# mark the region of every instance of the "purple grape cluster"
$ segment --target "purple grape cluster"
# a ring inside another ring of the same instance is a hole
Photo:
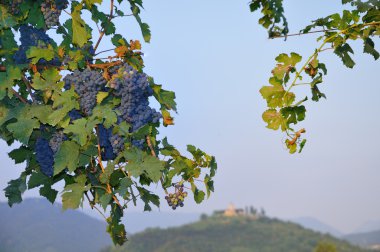
[[[14,15],[18,15],[20,12],[20,6],[23,1],[24,0],[14,0],[10,1],[10,13],[12,13]],[[1,4],[4,4],[5,1],[0,1]]]
[[[58,151],[60,147],[63,142],[64,141],[68,139],[62,131],[58,131],[53,134],[52,137],[49,142],[49,145],[52,150],[54,154]]]
[[[175,184],[175,193],[169,193],[165,198],[169,206],[174,210],[178,207],[183,207],[184,205],[184,199],[187,197],[188,193],[184,191],[184,185],[181,183],[177,184]]]
[[[113,88],[114,95],[121,97],[121,103],[118,109],[121,113],[121,118],[132,125],[132,132],[149,123],[157,123],[162,116],[159,112],[149,106],[149,97],[153,95],[153,91],[149,84],[148,77],[146,74],[137,72],[134,68],[127,64],[114,69],[115,73],[110,82],[110,87]]]
[[[83,112],[87,115],[91,115],[92,111],[96,104],[97,99],[96,98],[98,92],[102,90],[105,86],[107,82],[100,72],[94,70],[86,69],[83,71],[75,70],[72,74],[66,75],[64,79],[65,84],[64,89],[69,90],[73,84],[76,92],[80,98],[80,107]]]
[[[20,39],[21,45],[18,50],[13,57],[16,64],[27,64],[31,61],[26,57],[26,52],[30,47],[37,46],[41,48],[47,48],[47,45],[55,42],[46,34],[46,32],[42,29],[38,29],[31,26],[25,25],[21,25],[19,30],[20,32]],[[39,60],[38,64],[49,64],[58,66],[62,64],[57,57],[52,60],[48,62],[46,60],[42,59]]]
[[[97,130],[98,128],[98,134],[99,144],[102,150],[101,152],[102,160],[106,161],[114,159],[116,156],[111,142],[112,132],[112,128],[106,129],[103,125],[99,124]]]
[[[43,14],[46,26],[48,28],[59,25],[59,18],[61,14],[61,10],[57,8],[57,7],[54,0],[45,0],[45,1],[41,3],[41,10]]]
[[[38,137],[36,141],[35,147],[36,157],[37,163],[39,164],[41,172],[45,175],[49,177],[52,177],[54,173],[53,165],[54,163],[54,153],[47,140],[41,137]]]

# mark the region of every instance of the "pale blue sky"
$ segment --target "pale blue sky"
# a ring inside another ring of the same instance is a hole
[[[269,215],[284,218],[312,216],[332,225],[345,232],[349,232],[367,220],[380,219],[380,204],[377,198],[380,193],[380,158],[378,144],[380,140],[379,96],[380,90],[377,76],[380,66],[371,56],[362,54],[361,43],[354,44],[356,67],[352,70],[345,68],[337,57],[330,52],[323,54],[320,59],[328,65],[328,74],[320,88],[329,98],[318,103],[308,103],[306,121],[302,124],[307,130],[308,142],[302,154],[289,155],[281,144],[282,134],[266,129],[260,117],[266,106],[258,91],[262,85],[266,85],[274,64],[274,59],[279,53],[295,51],[307,58],[319,44],[315,41],[317,34],[289,39],[268,40],[266,32],[257,24],[258,14],[250,14],[247,1],[207,0],[167,0],[153,1],[145,1],[144,20],[150,24],[152,32],[151,45],[144,45],[146,72],[154,77],[157,83],[163,83],[165,88],[176,92],[179,114],[175,116],[176,126],[160,130],[172,143],[184,151],[186,144],[191,143],[216,156],[219,167],[215,184],[216,193],[202,205],[186,202],[185,212],[209,212],[213,210],[223,208],[231,202],[238,206],[251,205],[265,208]],[[317,0],[301,1],[287,1],[286,10],[292,32],[296,32],[310,21],[342,9],[339,1]],[[16,178],[21,168],[15,166],[5,153],[10,150],[1,142],[2,174],[0,178],[0,188],[4,188],[9,179]],[[116,28],[129,39],[140,38],[135,21],[131,18],[120,20]],[[110,45],[103,41],[100,49],[110,49]],[[169,211],[164,203],[161,211]],[[5,200],[2,193],[0,199]],[[37,195],[33,192],[27,195]]]

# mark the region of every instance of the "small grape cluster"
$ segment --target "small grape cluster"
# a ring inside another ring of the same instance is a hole
[[[73,85],[76,92],[80,98],[80,107],[83,112],[87,115],[91,115],[92,111],[96,104],[98,92],[102,90],[105,86],[107,82],[100,72],[95,70],[86,69],[83,71],[75,70],[72,74],[66,75],[64,79],[65,84],[64,88],[67,90],[71,88],[71,85]]]
[[[47,48],[47,44],[54,44],[54,42],[46,33],[43,29],[38,29],[31,26],[25,25],[21,25],[19,30],[20,32],[20,39],[21,45],[18,51],[14,54],[13,58],[16,64],[28,64],[30,60],[26,57],[26,52],[30,47],[37,46],[41,48]],[[55,58],[48,62],[46,60],[42,59],[39,60],[38,64],[45,64],[50,63],[48,64],[58,66],[62,64],[56,56]]]
[[[58,131],[53,134],[52,137],[49,142],[49,145],[52,150],[54,154],[58,151],[60,147],[63,142],[63,141],[67,140],[67,138],[63,132],[64,131]]]
[[[54,153],[51,147],[50,146],[49,141],[42,137],[38,137],[36,141],[35,147],[36,157],[37,162],[40,166],[40,169],[43,174],[49,177],[53,176],[54,172],[53,166],[54,162]]]
[[[20,12],[20,6],[23,1],[24,0],[12,0],[14,1],[10,1],[10,13],[12,13],[14,15],[18,15]],[[0,1],[1,4],[4,4],[5,1]]]
[[[59,18],[61,14],[61,10],[58,9],[56,5],[54,0],[45,0],[45,1],[41,3],[41,10],[43,14],[45,22],[47,28],[50,28],[54,26],[58,26],[59,24]]]
[[[188,193],[184,191],[184,185],[181,183],[177,184],[175,184],[175,193],[169,193],[165,198],[169,206],[174,210],[178,207],[183,207],[184,205],[184,199],[187,197]]]

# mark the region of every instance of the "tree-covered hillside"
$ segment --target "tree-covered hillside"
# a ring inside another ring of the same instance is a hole
[[[112,242],[109,236],[105,233],[106,227],[106,223],[90,217],[78,211],[70,211],[62,212],[60,204],[52,205],[47,200],[41,199],[27,199],[21,204],[11,208],[5,203],[0,203],[0,252],[91,252],[98,251],[102,248],[111,244]]]
[[[216,252],[271,252],[275,251],[280,252],[304,252],[308,251],[312,252],[317,246],[319,242],[324,242],[336,244],[337,251],[348,252],[360,252],[365,250],[355,247],[344,241],[306,229],[294,223],[282,221],[265,217],[255,220],[251,218],[243,216],[239,217],[234,217],[212,216],[195,223],[176,228],[162,229],[151,229],[141,233],[132,236],[129,242],[124,247],[110,248],[104,249],[103,252],[175,252],[199,251]]]

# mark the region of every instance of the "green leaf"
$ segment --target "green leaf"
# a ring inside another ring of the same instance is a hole
[[[148,24],[142,22],[142,21],[139,15],[140,13],[140,8],[136,5],[135,0],[129,0],[129,1],[131,5],[131,11],[139,25],[145,42],[149,43],[151,38],[151,34],[150,29]]]
[[[97,104],[100,104],[107,96],[108,98],[109,92],[99,92],[97,95]]]
[[[73,134],[72,140],[73,139],[74,140],[82,146],[86,145],[87,141],[88,141],[89,137],[92,133],[93,128],[92,127],[88,127],[87,123],[88,119],[83,118],[73,121],[73,124],[68,125],[64,130],[64,133],[69,134]]]
[[[153,79],[151,82],[151,86],[154,92],[154,96],[156,99],[164,108],[172,110],[177,111],[175,99],[175,93],[173,92],[162,89],[162,85],[157,85],[153,83]]]
[[[149,191],[141,187],[136,188],[139,190],[141,201],[142,199],[145,204],[144,207],[144,211],[151,211],[152,209],[149,204],[150,203],[152,203],[158,207],[159,207],[160,203],[160,200],[158,196],[149,192]]]
[[[128,163],[126,167],[127,171],[131,174],[131,176],[137,177],[141,175],[146,173],[149,178],[154,182],[158,182],[160,180],[162,173],[163,168],[164,170],[164,162],[153,156],[149,155],[145,153],[142,153],[142,157],[138,158],[128,159]]]
[[[282,80],[285,76],[285,81],[286,83],[290,72],[293,71],[297,63],[299,63],[302,59],[302,57],[298,54],[293,52],[289,55],[285,54],[281,54],[276,57],[276,61],[278,62],[277,66],[272,70],[273,76],[279,80]]]
[[[62,208],[65,210],[70,208],[73,209],[77,209],[80,205],[82,201],[84,192],[89,190],[91,186],[86,186],[86,175],[79,175],[79,176],[75,178],[75,183],[67,185],[66,185],[62,194]]]
[[[202,191],[200,191],[197,187],[194,192],[194,199],[197,204],[199,204],[203,201],[205,197],[205,193]]]
[[[378,51],[375,49],[375,45],[372,39],[368,38],[367,37],[364,41],[364,53],[367,53],[373,56],[375,60],[379,59],[380,55]]]
[[[291,107],[285,107],[280,110],[281,113],[283,117],[286,121],[287,126],[289,127],[290,124],[296,124],[300,121],[302,121],[304,120],[306,111],[305,106],[301,105],[303,106]]]
[[[83,47],[91,36],[88,33],[86,28],[85,23],[81,16],[82,5],[78,4],[74,9],[71,14],[72,20],[72,27],[73,35],[72,42],[80,47]]]
[[[106,210],[106,209],[112,199],[112,194],[106,194],[108,193],[104,194],[99,198],[99,202],[100,204],[104,210],[105,212]]]
[[[291,105],[294,102],[295,98],[295,94],[291,92],[286,92],[283,87],[282,85],[277,85],[275,86],[263,86],[260,90],[260,92],[264,99],[266,99],[268,107],[273,108],[287,106]]]
[[[42,173],[40,172],[33,172],[30,177],[28,183],[28,189],[30,189],[41,186],[42,185],[47,184],[51,182],[51,179]]]
[[[58,193],[58,191],[50,187],[52,186],[48,185],[43,185],[45,186],[41,187],[39,191],[41,196],[45,197],[47,199],[53,204],[54,203]]]
[[[268,124],[267,127],[268,128],[270,129],[277,130],[281,127],[281,130],[284,131],[287,129],[286,119],[276,110],[274,109],[269,109],[265,111],[262,116],[263,120]]]
[[[32,151],[25,146],[21,146],[20,148],[12,150],[12,151],[8,153],[8,156],[14,160],[16,165],[24,162],[30,159],[33,154],[33,151]]]
[[[58,174],[66,168],[71,172],[75,171],[79,162],[80,146],[74,142],[70,141],[64,141],[61,145],[58,151],[55,155],[54,160],[55,158],[54,169],[54,175]]]
[[[38,63],[40,59],[44,59],[47,61],[49,61],[53,59],[54,57],[55,51],[54,53],[54,48],[49,44],[47,48],[31,47],[26,53],[27,58],[31,59],[31,63],[33,64],[37,64]]]
[[[342,45],[335,48],[334,53],[341,58],[342,61],[345,66],[349,68],[353,68],[355,64],[355,63],[349,54],[349,53],[353,54],[354,53],[352,49],[349,44],[346,43]]]
[[[9,124],[7,127],[8,130],[13,133],[14,137],[22,143],[24,144],[28,144],[29,139],[31,134],[32,134],[33,130],[39,128],[40,124],[37,119],[23,118],[18,118],[17,122]]]
[[[9,181],[8,184],[8,186],[4,189],[5,193],[5,195],[8,199],[8,203],[11,208],[14,204],[22,202],[22,196],[21,198],[22,193],[26,190],[26,176],[23,174],[21,174],[21,175],[18,179]]]

